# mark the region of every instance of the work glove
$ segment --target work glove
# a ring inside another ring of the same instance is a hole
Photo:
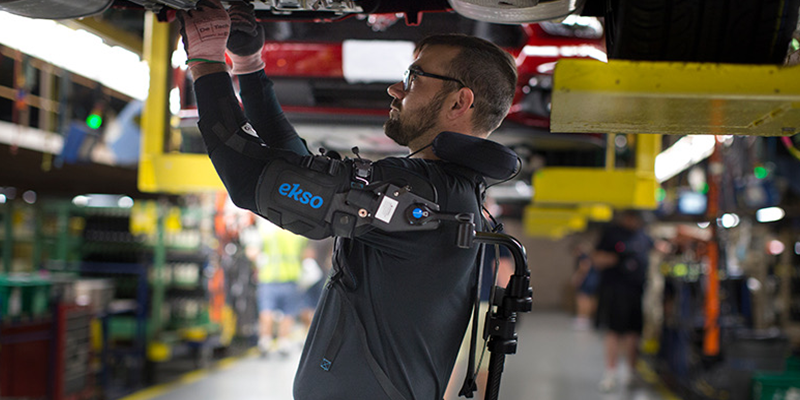
[[[191,66],[202,62],[225,63],[225,49],[230,29],[230,17],[219,0],[199,0],[194,10],[178,11],[177,16],[181,26],[180,30],[187,55],[187,64]]]
[[[230,6],[228,11],[231,22],[231,32],[227,42],[227,46],[228,54],[233,63],[233,74],[239,75],[251,73],[264,69],[265,65],[261,55],[261,51],[264,45],[265,40],[265,36],[263,28],[258,22],[255,17],[253,4],[242,2],[236,2]]]

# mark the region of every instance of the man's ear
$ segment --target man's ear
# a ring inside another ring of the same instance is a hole
[[[452,119],[458,119],[470,110],[474,105],[474,94],[471,89],[464,87],[453,93],[450,98],[450,108],[448,111],[448,116]]]

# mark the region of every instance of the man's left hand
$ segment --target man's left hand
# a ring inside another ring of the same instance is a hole
[[[227,44],[228,53],[233,63],[233,73],[237,75],[255,72],[263,69],[265,65],[261,56],[261,51],[264,45],[265,40],[265,36],[263,28],[255,18],[254,9],[252,4],[242,2],[238,2],[230,6],[228,11],[231,21],[231,33],[228,39]]]

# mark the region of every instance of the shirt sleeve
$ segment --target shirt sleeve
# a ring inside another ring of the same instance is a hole
[[[250,122],[260,138],[270,147],[289,150],[300,155],[306,155],[310,154],[305,144],[287,118],[280,105],[273,89],[273,83],[262,70],[250,74],[238,75],[240,87],[240,96],[242,100],[245,115]]]
[[[319,168],[314,156],[308,155],[302,156],[294,151],[269,146],[256,135],[244,114],[234,94],[231,79],[227,73],[222,72],[202,76],[195,81],[199,118],[198,124],[210,158],[234,204],[264,217],[287,229],[299,234],[304,234],[300,229],[286,228],[292,224],[288,218],[281,217],[281,210],[287,215],[291,212],[299,218],[305,218],[309,230],[324,222],[326,208],[321,207],[322,197],[319,202],[320,207],[313,208],[307,213],[300,209],[309,202],[300,196],[301,189],[295,188],[295,209],[284,208],[281,201],[294,194],[287,192],[284,197],[273,195],[282,182],[276,182],[289,176],[302,177],[313,176],[316,186],[329,195],[349,190],[349,167],[345,166],[336,170],[335,174]],[[268,173],[272,167],[280,168],[281,174]],[[270,215],[268,210],[277,210],[278,214]],[[326,199],[326,207],[331,207]]]

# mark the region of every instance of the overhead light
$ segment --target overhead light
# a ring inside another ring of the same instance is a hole
[[[758,222],[765,223],[778,221],[784,218],[785,212],[782,208],[778,207],[766,207],[768,208],[763,208],[756,211],[756,218]]]
[[[123,196],[118,199],[117,204],[120,208],[132,208],[134,204],[134,200],[130,197],[128,196]]]
[[[83,195],[76,196],[72,199],[72,203],[77,206],[86,207],[108,207],[131,208],[134,202],[133,199],[128,196],[120,195],[98,194],[89,194]]]
[[[540,23],[539,27],[543,29],[548,34],[554,36],[587,39],[601,39],[604,31],[602,22],[597,17],[588,17],[572,14],[560,21],[545,21]]]
[[[727,229],[735,227],[739,225],[740,219],[738,215],[734,213],[726,213],[721,216],[718,220],[718,224],[722,227]]]
[[[624,149],[627,145],[628,144],[627,137],[624,135],[616,135],[615,139],[614,137],[615,146],[620,149]]]
[[[588,45],[565,45],[561,46],[547,45],[527,45],[522,48],[522,53],[527,56],[536,57],[546,57],[553,58],[557,57],[568,58],[592,58],[604,62],[608,62],[607,54],[602,50],[594,46]]]
[[[768,243],[767,247],[767,250],[770,255],[779,255],[783,253],[785,249],[785,246],[781,241],[777,240],[772,240]]]
[[[698,222],[697,225],[699,228],[704,229],[708,228],[710,226],[710,222]]]
[[[4,195],[7,199],[12,200],[16,198],[17,193],[17,189],[14,187],[6,187],[2,190]]]
[[[178,115],[180,112],[182,107],[181,103],[180,88],[176,87],[170,90],[169,97],[169,107],[171,115]]]
[[[6,203],[7,199],[5,195],[4,194],[0,194],[0,204],[2,204]]]
[[[16,49],[23,53],[42,60],[71,72],[98,82],[107,87],[139,100],[146,99],[149,86],[149,69],[146,62],[142,61],[138,55],[124,48],[105,44],[101,38],[84,30],[75,30],[51,20],[32,19],[0,11],[0,44]],[[36,32],[35,36],[24,32]]]
[[[34,204],[37,199],[37,193],[31,190],[29,190],[24,192],[22,196],[23,200],[24,201],[29,204]]]
[[[710,135],[687,135],[679,140],[673,145],[656,156],[655,165],[655,172],[656,180],[660,183],[665,181],[671,178],[708,157],[713,153],[715,144],[714,136]]]
[[[760,290],[762,286],[760,282],[756,279],[751,277],[747,279],[747,286],[750,291],[755,292],[759,291]]]
[[[487,22],[503,24],[514,24],[538,22],[562,18],[571,14],[583,7],[585,0],[558,0],[543,2],[536,0],[507,0],[500,2],[488,2],[484,0],[449,0],[451,7],[459,14],[468,18]]]
[[[76,196],[72,199],[72,203],[77,206],[87,206],[89,198],[88,197],[83,195],[78,195],[80,196]]]
[[[171,56],[171,64],[173,68],[180,68],[184,70],[189,69],[186,63],[188,59],[188,56],[185,50],[185,45],[182,37],[179,37],[177,45]]]
[[[414,59],[413,53],[416,45],[412,41],[364,40],[345,40],[342,44],[342,73],[345,80],[350,83],[362,82],[366,83],[375,82],[397,82]]]
[[[602,31],[602,24],[597,18],[593,17],[587,17],[575,15],[570,15],[563,20],[561,24],[572,26],[581,26],[592,27]]]

